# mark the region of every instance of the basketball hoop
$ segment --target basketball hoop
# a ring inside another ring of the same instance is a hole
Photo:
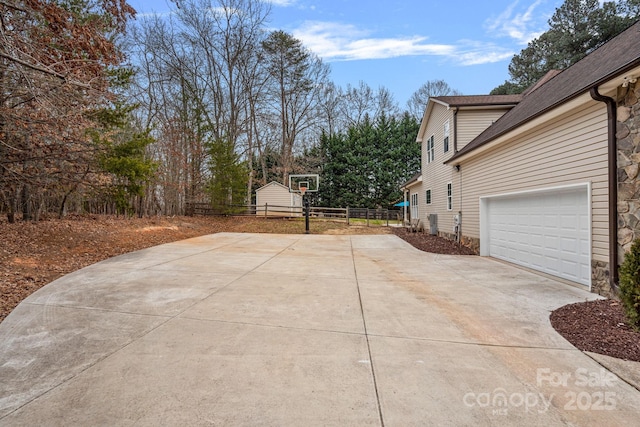
[[[307,190],[307,187],[302,186],[300,187],[299,188],[300,193],[303,197],[304,196]]]

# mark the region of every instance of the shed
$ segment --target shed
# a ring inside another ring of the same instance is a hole
[[[302,215],[302,198],[300,194],[290,192],[288,187],[277,182],[272,181],[256,190],[256,216],[298,216]]]

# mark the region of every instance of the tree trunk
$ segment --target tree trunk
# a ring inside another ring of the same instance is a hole
[[[24,184],[22,191],[22,214],[23,212],[22,221],[28,221],[32,219],[31,211],[30,196],[30,189],[28,184]]]
[[[9,223],[15,223],[15,219],[16,205],[17,201],[16,200],[16,192],[12,190],[12,194],[7,200],[8,210],[7,215],[7,219]]]

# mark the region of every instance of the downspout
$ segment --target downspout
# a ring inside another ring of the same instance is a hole
[[[600,94],[597,87],[591,87],[590,94],[595,101],[603,102],[607,105],[608,127],[608,188],[609,196],[608,200],[609,232],[609,261],[610,275],[609,280],[611,288],[614,292],[617,288],[618,276],[618,253],[617,230],[617,201],[618,197],[617,178],[617,141],[616,136],[617,114],[616,101],[612,98]]]
[[[459,194],[460,199],[458,215],[458,219],[456,229],[456,240],[459,245],[461,241],[462,232],[461,230],[462,224],[461,225],[462,216],[462,197],[463,185],[461,167],[459,163],[455,167],[459,174]],[[453,139],[454,155],[458,152],[457,135],[457,123],[459,107],[455,107],[453,119],[453,125],[454,129],[453,134]]]

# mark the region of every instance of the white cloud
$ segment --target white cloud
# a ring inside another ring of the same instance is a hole
[[[290,6],[296,3],[296,0],[269,0],[270,3],[276,6],[278,6],[285,7]]]
[[[450,60],[461,65],[473,65],[496,62],[508,59],[514,55],[512,51],[491,44],[469,41],[462,41],[456,44],[443,44],[427,43],[428,38],[424,36],[409,36],[392,38],[386,37],[379,38],[373,37],[370,32],[356,27],[354,25],[329,22],[310,21],[305,23],[300,27],[292,31],[293,35],[304,43],[306,47],[328,62],[341,61],[391,58],[405,56],[435,56]]]
[[[327,22],[319,22],[315,21],[306,23],[301,27],[293,31],[293,35],[304,42],[305,46],[322,58],[328,61],[336,61],[370,59],[380,59],[411,55],[443,54],[451,50],[450,46],[423,43],[427,38],[419,36],[395,38],[372,38],[367,31],[359,29],[352,25]]]
[[[490,43],[481,42],[466,40],[460,42],[458,46],[455,54],[457,62],[461,65],[467,66],[498,62],[511,59],[515,53],[512,50]]]
[[[543,21],[546,25],[546,20],[544,16],[535,13],[535,9],[542,4],[545,0],[536,0],[523,11],[519,12],[515,11],[519,1],[517,0],[511,4],[498,16],[490,19],[485,22],[485,28],[494,35],[501,37],[510,37],[520,44],[525,45],[543,32],[540,28],[545,26],[539,21]]]

